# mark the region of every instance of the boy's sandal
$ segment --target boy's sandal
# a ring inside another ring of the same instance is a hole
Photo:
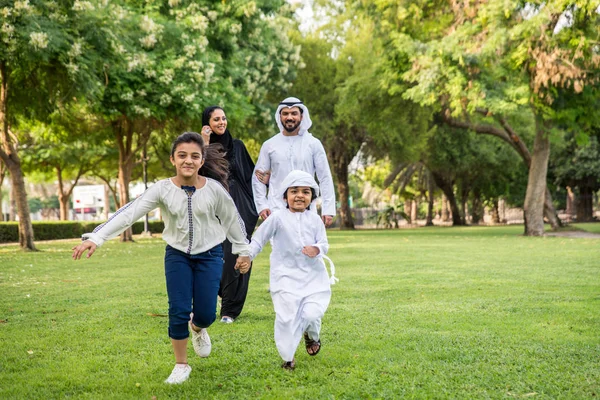
[[[283,369],[290,370],[294,370],[295,368],[295,359],[291,360],[293,361],[285,362],[283,362],[282,367]]]
[[[307,332],[305,332],[304,335],[305,344],[307,353],[311,356],[316,356],[319,352],[321,348],[321,343],[320,339],[317,341],[310,339]],[[318,346],[315,352],[314,350],[313,350],[314,346]]]

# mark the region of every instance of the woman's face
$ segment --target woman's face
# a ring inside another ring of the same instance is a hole
[[[209,125],[213,133],[219,135],[223,135],[227,127],[227,119],[223,110],[219,109],[215,109],[212,113],[209,120]]]

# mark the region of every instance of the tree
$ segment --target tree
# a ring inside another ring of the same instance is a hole
[[[600,146],[598,138],[600,132],[590,137],[586,144],[578,145],[573,136],[569,138],[566,148],[557,155],[551,162],[551,166],[556,177],[556,184],[564,186],[568,186],[572,188],[577,188],[576,204],[577,214],[577,221],[582,222],[588,222],[594,220],[593,205],[593,194],[600,189]]]
[[[531,114],[535,123],[534,142],[529,162],[529,177],[525,205],[526,235],[543,235],[543,210],[551,206],[546,185],[546,176],[551,134],[557,118],[555,101],[561,92],[579,92],[587,85],[595,85],[600,57],[595,49],[599,33],[596,27],[600,17],[593,2],[583,2],[577,6],[559,0],[539,3],[493,1],[488,2],[451,3],[428,1],[417,4],[408,2],[382,1],[367,6],[379,28],[379,33],[388,39],[388,73],[385,77],[393,91],[408,82],[413,86],[403,92],[403,96],[425,106],[432,106],[452,125],[503,138],[520,152],[526,161],[528,151],[514,129],[506,122],[510,116],[527,112]],[[411,68],[407,70],[396,70],[397,59],[410,60]]]
[[[48,124],[37,121],[19,121],[18,130],[23,138],[21,142],[24,170],[29,174],[36,173],[43,174],[46,180],[57,180],[57,197],[59,202],[60,220],[67,220],[69,215],[70,199],[74,188],[82,177],[105,158],[110,151],[101,135],[102,126],[88,111],[79,104],[75,104],[65,108],[60,108],[50,116]]]
[[[93,54],[83,54],[83,50],[87,48],[94,40],[100,18],[86,9],[88,2],[64,3],[37,1],[17,1],[1,9],[3,23],[0,32],[0,122],[0,157],[10,172],[12,189],[16,200],[19,220],[19,242],[22,249],[35,250],[34,238],[21,164],[17,137],[11,128],[19,114],[26,114],[31,118],[43,118],[50,113],[57,104],[67,102],[78,93],[86,93],[93,94],[98,87],[92,84],[94,66],[103,58]]]
[[[168,134],[166,128],[169,121],[177,121],[188,130],[199,130],[203,107],[212,104],[227,105],[228,113],[237,116],[264,118],[268,105],[264,102],[265,93],[274,88],[289,87],[288,79],[294,74],[296,65],[299,61],[298,50],[286,39],[283,21],[287,8],[282,1],[264,2],[259,6],[255,1],[223,2],[200,2],[156,1],[115,6],[115,15],[119,16],[119,29],[109,37],[113,52],[106,74],[106,86],[103,97],[95,110],[106,119],[113,133],[115,146],[119,149],[118,182],[120,206],[130,202],[128,188],[140,152],[148,143],[152,134]],[[131,233],[122,234],[122,240],[131,240]]]
[[[341,229],[354,229],[354,222],[349,207],[349,197],[348,166],[358,150],[362,141],[360,129],[354,126],[350,126],[338,118],[336,112],[339,97],[336,91],[337,86],[345,77],[340,71],[340,59],[333,56],[333,43],[327,41],[317,35],[310,35],[304,38],[295,39],[302,47],[301,56],[305,63],[305,67],[299,72],[295,86],[294,93],[309,107],[313,124],[311,131],[322,140],[331,161],[333,174],[335,178],[340,206],[338,221]]]

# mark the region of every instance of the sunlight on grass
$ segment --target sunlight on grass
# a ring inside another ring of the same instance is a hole
[[[214,351],[208,359],[198,359],[189,345],[189,357],[193,371],[189,381],[175,388],[162,383],[172,369],[173,357],[167,333],[167,303],[163,267],[164,243],[158,239],[140,239],[132,245],[109,241],[90,260],[71,261],[70,249],[76,241],[39,243],[40,253],[23,253],[13,245],[0,247],[0,337],[3,351],[0,356],[0,398],[234,398],[309,398],[537,398],[593,398],[600,395],[600,278],[600,239],[551,237],[523,238],[521,226],[353,231],[329,231],[332,256],[341,282],[334,286],[332,302],[323,322],[323,348],[317,357],[309,357],[301,344],[296,355],[298,368],[291,373],[282,370],[272,336],[274,317],[268,289],[268,250],[255,261],[247,304],[241,317],[232,325],[216,323],[209,329]],[[600,233],[600,224],[580,224],[579,228]]]

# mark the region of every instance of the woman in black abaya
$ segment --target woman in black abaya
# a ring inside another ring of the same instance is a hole
[[[225,157],[229,161],[230,171],[228,183],[229,187],[229,192],[245,225],[248,240],[250,240],[258,219],[258,215],[255,208],[253,197],[251,181],[254,168],[254,164],[244,144],[241,140],[233,138],[227,128],[227,121],[223,108],[216,106],[212,106],[205,109],[202,116],[202,135],[210,144],[217,143],[221,144],[226,152]],[[237,256],[231,253],[231,243],[227,240],[223,243],[224,259],[223,272],[220,285],[219,294],[222,298],[221,307],[221,322],[231,323],[241,314],[247,294],[251,270],[245,274],[241,274],[234,268]]]

